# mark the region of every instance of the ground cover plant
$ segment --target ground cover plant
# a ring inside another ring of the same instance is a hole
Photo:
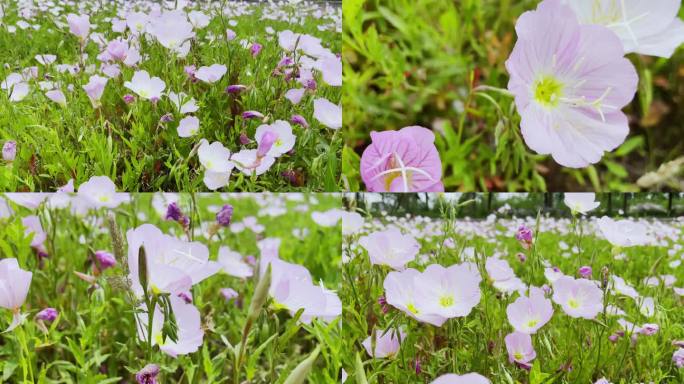
[[[231,191],[338,191],[341,149],[341,26],[341,8],[326,3],[252,2],[226,1],[197,2],[179,1],[10,1],[0,3],[0,146],[4,147],[0,170],[0,191],[53,191],[73,178],[78,185],[93,176],[108,176],[123,191],[201,191],[221,189]]]
[[[593,0],[463,1],[350,0],[344,2],[343,57],[345,65],[344,90],[345,148],[343,152],[343,172],[352,190],[421,192],[444,189],[451,191],[624,191],[682,189],[682,168],[684,149],[678,137],[682,127],[683,66],[684,13],[678,0],[638,1]],[[428,128],[419,136],[406,127],[416,126]]]
[[[340,198],[334,195],[276,194],[106,194],[81,189],[78,194],[63,192],[51,194],[8,194],[0,199],[0,329],[0,381],[22,383],[307,383],[337,383],[340,372],[339,320],[342,306],[336,292],[340,279]]]
[[[340,293],[343,306],[344,367],[348,383],[530,383],[678,383],[684,381],[683,241],[684,219],[610,217],[590,214],[603,208],[593,194],[565,195],[563,215],[510,215],[511,206],[505,204],[482,219],[470,219],[458,211],[474,201],[448,195],[426,198],[434,215],[414,215],[410,209],[397,216],[386,213],[393,200],[374,194],[347,197],[350,210],[343,217],[343,281]]]

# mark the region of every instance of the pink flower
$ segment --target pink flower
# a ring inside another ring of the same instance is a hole
[[[606,28],[589,25],[581,25],[572,9],[558,0],[545,0],[539,4],[536,10],[524,13],[518,20],[516,26],[518,40],[505,66],[511,77],[507,88],[514,94],[516,105],[521,117],[521,129],[524,140],[531,149],[540,154],[550,154],[557,163],[566,167],[579,168],[598,162],[606,151],[611,151],[623,143],[629,131],[628,119],[621,109],[631,101],[635,94],[638,78],[635,68],[624,56],[622,43],[616,35]]]
[[[16,258],[5,258],[0,261],[0,307],[11,310],[13,314],[13,319],[11,325],[3,332],[9,332],[21,324],[27,316],[20,313],[20,308],[25,302],[32,279],[32,273],[20,268]]]
[[[451,374],[446,374],[439,377],[429,384],[491,384],[490,380],[483,376],[477,373],[468,373],[463,375]]]
[[[102,270],[107,269],[112,267],[116,265],[117,263],[115,258],[114,255],[109,252],[101,250],[95,252],[95,256],[98,261],[101,268]]]
[[[359,239],[359,243],[368,253],[371,264],[386,265],[394,269],[403,269],[407,263],[414,260],[420,249],[418,242],[410,234],[402,234],[400,230],[394,227],[390,227],[389,229],[378,232],[373,232]]]
[[[290,120],[293,124],[297,124],[305,128],[308,128],[309,126],[308,122],[306,120],[303,116],[299,115],[292,115],[291,119]]]
[[[242,278],[253,276],[253,271],[250,265],[243,261],[243,256],[239,253],[231,250],[226,246],[220,246],[218,253],[218,261],[221,265],[223,272],[231,276]]]
[[[117,193],[115,184],[106,176],[93,176],[86,182],[80,185],[78,189],[78,196],[94,208],[115,208],[128,199],[127,195],[122,193]]]
[[[258,43],[252,43],[250,47],[250,53],[251,53],[253,57],[255,57],[260,53],[262,49],[262,45]]]
[[[320,59],[317,63],[322,74],[323,79],[328,85],[335,86],[342,86],[342,63],[341,58],[337,57],[325,57],[327,58]]]
[[[36,314],[35,318],[39,320],[50,322],[54,321],[57,317],[58,315],[58,311],[54,308],[49,307],[42,310]]]
[[[70,32],[78,37],[81,41],[87,40],[91,26],[88,15],[83,15],[67,14],[67,21],[69,26]]]
[[[150,77],[147,71],[141,70],[143,71],[136,71],[131,81],[125,81],[124,86],[134,92],[139,96],[146,99],[154,101],[160,99],[164,90],[166,87],[165,83],[158,77]]]
[[[214,64],[209,67],[205,66],[198,68],[195,74],[196,78],[208,83],[214,83],[220,80],[224,76],[227,71],[227,66],[219,64]]]
[[[672,356],[672,360],[677,367],[677,368],[681,368],[680,369],[684,367],[684,348],[679,348],[678,350],[674,352]]]
[[[444,187],[441,181],[442,167],[441,161],[434,143],[434,134],[429,129],[417,126],[410,126],[397,131],[371,132],[371,138],[372,142],[363,152],[360,165],[362,178],[369,192],[416,192],[443,191]]]
[[[425,311],[447,319],[467,316],[480,301],[481,295],[479,285],[481,278],[479,274],[471,268],[471,264],[455,264],[447,268],[437,264],[432,264],[427,267],[424,272],[414,278],[415,299],[422,304]]]
[[[425,322],[437,326],[441,326],[447,319],[437,314],[428,312],[424,303],[418,300],[415,288],[415,280],[421,273],[415,269],[409,268],[400,272],[391,272],[387,274],[383,283],[385,291],[386,303],[400,310],[409,316],[421,322]]]
[[[570,316],[576,318],[580,317],[587,319],[591,319],[595,318],[597,314],[603,310],[603,293],[597,286],[594,281],[585,279],[576,279],[566,276],[562,276],[553,283],[553,294],[552,299],[563,308],[564,312]]]
[[[652,240],[647,233],[647,229],[645,225],[631,220],[622,220],[616,221],[606,216],[602,216],[597,222],[599,229],[604,236],[612,245],[622,247],[627,247],[639,245],[644,245],[650,243]]]
[[[400,347],[401,342],[405,339],[406,335],[404,331],[400,331],[398,336],[396,330],[383,330],[375,329],[375,348],[372,348],[372,341],[370,336],[365,339],[362,343],[369,356],[376,358],[386,358],[396,355]]]
[[[229,41],[231,41],[235,39],[237,35],[232,29],[226,29],[226,39]]]
[[[45,93],[46,97],[47,97],[54,102],[58,103],[61,107],[66,107],[66,98],[64,94],[61,90],[50,90]]]
[[[297,103],[298,105],[304,95],[305,91],[305,89],[303,88],[298,88],[296,89],[291,89],[286,92],[284,96],[287,99],[292,103],[296,105]]]
[[[290,151],[295,146],[296,137],[292,132],[292,128],[288,122],[281,120],[276,120],[275,122],[269,125],[265,124],[259,126],[255,133],[255,139],[258,144],[259,142],[259,150],[262,150],[262,143],[268,134],[268,141],[271,141],[269,146],[261,156],[268,155],[277,158]]]
[[[195,35],[192,24],[188,22],[186,15],[181,9],[174,11],[166,11],[157,18],[152,19],[148,30],[150,34],[156,38],[159,43],[181,57],[185,57],[189,51],[190,47],[190,43],[188,40],[192,39]]]
[[[14,161],[14,160],[16,156],[17,148],[16,150],[17,145],[16,141],[12,140],[8,140],[3,144],[2,151],[2,157],[4,161],[9,161],[7,162]]]
[[[313,117],[325,126],[331,129],[336,130],[342,128],[342,108],[338,105],[332,103],[326,99],[322,98],[318,98],[314,100],[314,110]]]
[[[249,176],[253,175],[258,176],[268,171],[275,161],[274,157],[268,155],[261,157],[258,156],[258,150],[254,149],[244,149],[231,156],[231,160],[240,171]]]
[[[531,334],[535,333],[550,320],[553,314],[553,307],[551,301],[544,296],[544,292],[539,287],[531,287],[529,297],[521,296],[516,299],[513,303],[509,304],[506,311],[509,321],[516,331]]]
[[[164,313],[161,310],[159,305],[155,306],[152,324],[152,337],[153,345],[158,345],[161,351],[173,357],[194,352],[202,345],[204,333],[201,326],[200,313],[194,305],[175,295],[170,295],[169,299],[178,330],[177,335],[177,341],[173,341],[169,337],[163,338]],[[144,305],[140,305],[140,309],[142,313],[137,313],[136,318],[139,340],[143,341],[147,341],[148,317]]]
[[[505,342],[510,362],[520,364],[524,367],[529,366],[529,362],[536,358],[536,353],[533,347],[531,336],[528,334],[516,331],[507,335],[505,338]]]
[[[128,53],[128,45],[126,42],[119,40],[112,40],[107,44],[106,52],[115,60],[124,61]]]
[[[199,129],[200,123],[199,119],[193,116],[189,116],[182,119],[179,123],[177,130],[179,137],[190,137],[196,135]]]
[[[90,100],[93,107],[98,109],[101,105],[100,100],[104,91],[106,85],[108,81],[108,78],[103,77],[96,75],[92,75],[90,78],[89,83],[83,86]]]

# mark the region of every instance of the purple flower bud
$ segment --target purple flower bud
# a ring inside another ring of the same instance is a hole
[[[234,289],[230,288],[224,288],[220,289],[220,291],[221,294],[227,302],[228,301],[238,297],[238,294]]]
[[[308,79],[306,82],[305,88],[310,90],[315,91],[317,88],[317,84],[315,80],[313,79]]]
[[[58,315],[58,311],[54,308],[49,307],[44,309],[37,313],[35,318],[43,321],[50,322],[54,321],[57,317]]]
[[[192,65],[188,66],[186,66],[184,67],[184,71],[189,77],[194,78],[194,76],[196,72],[196,66]]]
[[[257,111],[246,111],[242,113],[242,118],[244,119],[259,118],[263,118],[264,116],[263,114]]]
[[[414,360],[414,367],[416,375],[420,375],[422,371],[421,372],[421,367],[420,360],[417,356]]]
[[[278,68],[283,67],[289,66],[293,64],[294,63],[293,59],[287,56],[284,56],[277,65]]]
[[[177,295],[177,297],[181,298],[186,304],[191,304],[193,301],[191,294],[188,292],[179,292]]]
[[[299,115],[293,115],[291,118],[291,122],[295,124],[297,124],[305,128],[308,128],[309,126],[308,122],[306,120],[303,116]]]
[[[592,268],[589,266],[583,266],[579,268],[578,272],[580,276],[584,278],[588,278],[592,276]]]
[[[672,345],[680,348],[684,348],[684,340],[674,340],[676,341],[672,341]]]
[[[216,219],[219,225],[223,226],[225,227],[230,225],[233,213],[233,206],[229,204],[225,204],[221,209],[216,215]]]
[[[155,364],[148,364],[136,374],[136,379],[139,384],[157,384],[157,377],[160,371],[159,367]]]
[[[271,149],[274,144],[278,138],[278,134],[271,131],[266,131],[261,138],[257,151],[257,157],[264,157]]]
[[[251,141],[247,135],[246,133],[242,132],[239,137],[239,140],[242,145],[246,145],[250,143]]]
[[[12,161],[15,159],[16,155],[16,145],[17,145],[16,141],[12,140],[9,140],[4,143],[2,150],[2,156],[3,160],[8,161]]]
[[[160,121],[162,123],[166,123],[174,121],[174,118],[172,114],[170,113],[168,113],[161,116]]]
[[[130,104],[134,102],[135,100],[135,96],[130,94],[127,94],[123,96],[123,99],[126,104]]]
[[[250,47],[250,51],[253,57],[255,57],[260,53],[262,49],[262,45],[258,43],[253,43]]]
[[[531,229],[527,227],[523,225],[519,227],[515,237],[521,244],[525,249],[529,249],[532,243],[533,239],[533,234]]]
[[[549,285],[545,284],[542,286],[542,290],[543,290],[546,295],[547,293],[547,295],[551,293],[551,287]]]
[[[115,258],[114,255],[106,251],[100,250],[95,252],[95,256],[99,262],[101,269],[104,270],[111,267],[115,266],[117,263]]]
[[[165,219],[168,220],[177,221],[181,221],[184,216],[182,212],[178,206],[176,202],[172,202],[172,203],[168,205],[166,214]]]
[[[653,335],[657,333],[660,327],[656,324],[647,323],[649,324],[644,324],[638,332],[644,335],[649,336]]]
[[[519,261],[524,263],[526,260],[526,255],[523,253],[519,252],[518,254],[517,252],[517,256],[519,260]]]
[[[226,87],[225,92],[229,94],[237,94],[241,92],[247,88],[245,85],[241,85],[237,84],[239,85],[228,85],[230,86]]]
[[[249,255],[245,257],[245,261],[249,264],[253,266],[257,265],[256,264],[256,260],[254,256],[250,255]]]
[[[616,343],[619,339],[620,337],[621,336],[616,333],[612,333],[608,338],[612,343]]]

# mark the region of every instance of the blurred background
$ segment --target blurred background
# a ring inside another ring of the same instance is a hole
[[[400,194],[378,193],[347,193],[344,199],[346,207],[359,208],[376,216],[406,216],[445,217],[445,211],[457,217],[464,218],[483,219],[493,214],[497,217],[516,217],[535,216],[539,213],[552,217],[569,217],[571,213],[569,209],[564,203],[564,193],[414,193]],[[684,193],[602,193],[595,196],[600,203],[599,207],[589,212],[586,216],[642,217],[674,218],[684,216]]]
[[[639,90],[632,103],[624,109],[630,120],[630,134],[622,146],[605,156],[598,164],[578,170],[561,167],[548,156],[537,155],[526,146],[520,134],[518,117],[514,110],[512,99],[492,92],[475,94],[472,89],[480,84],[505,88],[509,78],[504,65],[516,41],[515,22],[522,13],[536,8],[538,0],[345,0],[343,4],[343,52],[344,74],[343,108],[347,145],[343,154],[343,172],[351,190],[364,190],[358,172],[359,157],[370,141],[369,133],[374,130],[393,130],[412,125],[421,125],[434,130],[444,170],[444,183],[448,191],[627,191],[684,190],[682,171],[684,167],[684,108],[684,48],[680,48],[669,60],[633,54],[627,56],[636,66],[640,79]]]

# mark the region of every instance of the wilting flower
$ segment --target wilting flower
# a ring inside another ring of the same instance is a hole
[[[581,23],[602,25],[612,30],[621,40],[626,53],[635,52],[640,54],[664,57],[668,58],[684,41],[684,22],[678,18],[678,12],[681,5],[679,1],[671,0],[629,1],[601,0],[564,0],[574,10]]]
[[[221,265],[223,272],[231,276],[242,278],[251,277],[253,274],[252,266],[243,261],[242,255],[237,252],[231,250],[226,246],[220,246],[218,253],[218,261]]]
[[[396,355],[400,347],[401,342],[405,339],[406,335],[404,331],[399,331],[399,335],[395,330],[383,330],[375,329],[375,348],[372,348],[371,342],[372,342],[370,335],[362,343],[369,356],[376,358],[386,358]]]
[[[313,117],[326,127],[336,130],[342,128],[342,107],[332,103],[326,99],[322,98],[318,98],[314,100],[314,110]]]
[[[193,136],[197,134],[199,130],[200,122],[198,118],[194,116],[189,116],[182,119],[179,123],[177,128],[177,132],[180,137],[189,137]]]
[[[117,193],[115,184],[106,176],[93,176],[86,182],[80,185],[78,189],[78,196],[82,198],[94,208],[99,208],[103,207],[110,208],[114,208],[129,199],[124,193]]]
[[[218,64],[214,64],[208,67],[204,66],[197,69],[194,76],[198,79],[208,83],[214,83],[220,80],[224,75],[227,71],[227,67],[224,65]]]
[[[25,320],[26,315],[20,313],[20,307],[24,304],[32,279],[32,272],[27,271],[20,268],[16,258],[5,258],[0,261],[0,307],[11,310],[13,314],[13,318],[12,322],[4,332],[9,332],[21,324]]]
[[[2,151],[2,157],[4,161],[14,161],[14,160],[16,156],[17,148],[16,150],[17,145],[16,141],[12,140],[8,140],[3,144]]]
[[[645,225],[631,220],[622,220],[616,221],[606,216],[599,218],[597,223],[601,232],[611,244],[615,246],[624,247],[649,244],[652,239],[646,234],[647,229]]]
[[[54,308],[49,307],[42,310],[36,314],[35,318],[43,321],[50,322],[54,321],[57,317],[58,315],[58,311]]]
[[[414,260],[420,249],[418,242],[409,234],[402,234],[399,229],[393,227],[386,230],[378,232],[374,232],[360,238],[359,243],[368,253],[371,264],[386,265],[394,269],[403,269],[408,262]]]
[[[529,369],[530,365],[529,362],[536,358],[536,353],[533,347],[531,337],[529,334],[516,331],[507,335],[505,338],[505,342],[510,362],[519,364],[523,368]]]
[[[485,377],[477,373],[468,373],[463,375],[453,374],[447,374],[440,376],[436,379],[429,384],[488,384],[492,383]]]
[[[595,318],[597,314],[603,310],[603,293],[592,280],[582,279],[575,279],[568,276],[564,276],[553,282],[553,294],[552,299],[563,308],[564,312],[570,316],[576,318],[580,317],[587,319],[591,319]]]
[[[622,44],[615,34],[608,29],[580,24],[571,8],[562,4],[560,0],[545,0],[533,11],[526,12],[518,20],[516,27],[518,40],[506,64],[507,69],[511,76],[508,88],[515,96],[515,102],[521,117],[521,130],[526,143],[533,150],[541,154],[551,154],[554,160],[563,166],[577,168],[598,162],[606,151],[611,151],[624,142],[629,130],[627,116],[620,110],[631,101],[636,91],[638,77],[634,66],[624,56]]]
[[[106,85],[108,81],[108,78],[96,75],[90,77],[88,84],[82,86],[86,92],[90,100],[93,107],[98,108],[101,106],[100,101]]]
[[[95,257],[98,261],[100,266],[103,270],[114,266],[117,264],[116,260],[114,256],[114,255],[109,252],[101,250],[94,252]]]
[[[564,202],[567,207],[573,212],[584,214],[596,208],[600,205],[601,202],[595,201],[595,193],[564,193]]]
[[[232,218],[233,212],[234,210],[232,205],[226,203],[216,215],[216,220],[219,225],[226,227],[230,225]]]
[[[134,92],[142,98],[154,101],[160,99],[164,90],[166,87],[165,83],[158,77],[150,77],[147,71],[142,70],[135,72],[131,81],[125,81],[124,86]]]
[[[436,192],[443,191],[444,187],[441,181],[442,166],[439,154],[434,144],[434,134],[429,129],[417,126],[410,126],[397,131],[371,132],[371,143],[363,152],[360,164],[361,176],[369,192]]]
[[[534,334],[544,325],[550,320],[553,314],[553,307],[551,301],[544,296],[544,292],[539,287],[530,287],[529,297],[521,296],[516,299],[513,303],[509,304],[506,311],[509,321],[516,331],[529,334]]]
[[[261,156],[269,155],[276,158],[290,151],[294,146],[296,137],[292,132],[292,128],[288,122],[281,120],[276,120],[273,124],[267,125],[265,124],[258,127],[255,133],[255,139],[257,143],[261,144],[265,136],[270,133],[270,138],[272,144],[266,152],[261,154]]]
[[[155,364],[148,364],[137,373],[136,374],[136,380],[138,384],[158,384],[157,377],[160,371],[159,367]]]
[[[70,32],[78,37],[81,41],[85,41],[88,37],[91,26],[88,15],[83,15],[67,14],[67,20],[69,27]]]

